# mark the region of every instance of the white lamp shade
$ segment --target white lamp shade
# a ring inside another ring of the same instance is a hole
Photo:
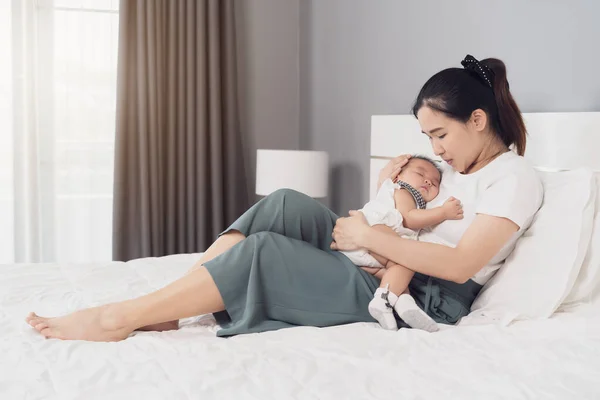
[[[281,188],[290,188],[314,198],[326,197],[328,193],[329,170],[328,165],[328,153],[321,151],[272,150],[258,149],[257,153],[256,194],[265,196]]]

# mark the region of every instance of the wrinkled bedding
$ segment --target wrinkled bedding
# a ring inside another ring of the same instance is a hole
[[[180,331],[162,332],[140,332],[119,343],[46,340],[24,322],[27,312],[34,311],[45,316],[59,315],[79,309],[138,296],[161,287],[182,275],[200,256],[196,254],[142,259],[121,263],[78,265],[41,264],[0,265],[0,399],[360,399],[495,399],[600,399],[600,315],[589,313],[561,313],[548,320],[519,322],[507,327],[488,325],[450,327],[433,334],[412,330],[384,331],[375,324],[364,323],[322,329],[303,327],[223,339],[215,336],[218,326],[210,315],[183,320]]]

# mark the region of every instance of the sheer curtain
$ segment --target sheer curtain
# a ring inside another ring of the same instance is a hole
[[[0,263],[25,262],[85,262],[111,260],[112,206],[118,23],[118,0],[0,0],[0,59],[7,60],[0,63]]]

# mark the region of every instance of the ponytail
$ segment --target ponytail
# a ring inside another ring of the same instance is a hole
[[[520,111],[509,90],[505,64],[500,60],[492,58],[486,59],[480,62],[469,55],[461,62],[465,68],[452,68],[446,69],[436,74],[427,81],[419,93],[412,110],[415,117],[422,106],[427,106],[436,111],[444,113],[449,117],[465,123],[470,119],[473,111],[480,108],[485,111],[488,117],[492,131],[498,136],[507,147],[514,146],[518,154],[522,156],[525,152],[527,135],[525,126]]]
[[[527,136],[526,129],[520,110],[510,92],[507,77],[505,64],[501,60],[493,58],[481,60],[481,64],[491,70],[493,75],[493,90],[497,107],[498,125],[497,134],[507,146],[514,145],[518,154],[522,156],[525,153]]]

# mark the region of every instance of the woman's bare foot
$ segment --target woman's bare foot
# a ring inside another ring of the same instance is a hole
[[[125,339],[135,328],[132,329],[128,323],[122,311],[114,305],[109,304],[104,306],[91,308],[75,312],[65,316],[53,318],[49,318],[41,317],[32,312],[26,317],[26,322],[37,330],[47,338],[55,338],[65,340],[110,341],[119,341]]]
[[[179,320],[173,320],[175,321],[170,321],[162,323],[154,324],[145,326],[138,329],[138,330],[143,331],[155,331],[159,332],[179,329]]]

